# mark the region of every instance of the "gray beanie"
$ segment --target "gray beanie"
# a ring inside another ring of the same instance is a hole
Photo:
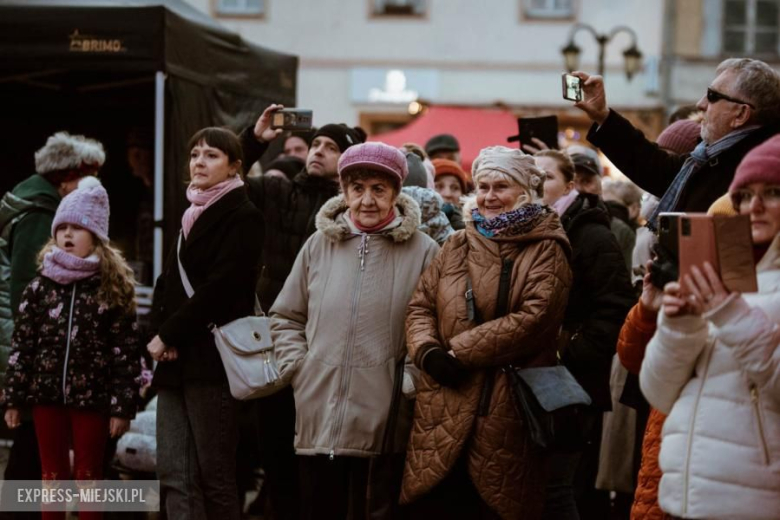
[[[404,187],[413,186],[417,186],[421,188],[428,188],[428,175],[422,160],[414,152],[405,152],[409,173],[403,184]]]

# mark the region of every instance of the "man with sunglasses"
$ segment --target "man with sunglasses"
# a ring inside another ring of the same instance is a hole
[[[736,58],[723,61],[716,70],[717,76],[696,106],[705,114],[701,126],[701,143],[688,155],[669,154],[650,141],[617,112],[607,107],[603,78],[580,72],[573,73],[583,80],[585,99],[575,104],[593,120],[594,124],[588,135],[588,140],[600,149],[622,172],[643,189],[661,199],[658,208],[649,220],[648,227],[654,230],[658,213],[670,211],[705,212],[714,201],[727,192],[737,166],[747,152],[780,130],[780,75],[762,61],[745,58]]]

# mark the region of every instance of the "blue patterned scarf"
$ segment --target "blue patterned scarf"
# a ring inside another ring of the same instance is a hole
[[[539,204],[527,204],[515,210],[503,213],[490,219],[487,219],[479,213],[478,208],[473,208],[471,216],[479,233],[488,238],[492,238],[498,236],[511,236],[525,233],[534,228],[538,223],[538,221],[549,213],[550,209],[546,206]]]
[[[661,199],[656,209],[648,220],[647,226],[652,232],[657,232],[658,214],[665,212],[676,211],[680,197],[690,177],[708,162],[723,152],[729,149],[759,128],[755,125],[747,128],[730,133],[709,146],[704,142],[699,143],[686,160],[675,178]]]

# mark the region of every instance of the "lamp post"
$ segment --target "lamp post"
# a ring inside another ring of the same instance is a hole
[[[637,46],[637,37],[635,32],[630,28],[626,26],[618,26],[613,29],[607,34],[600,34],[590,25],[578,23],[573,26],[569,34],[569,40],[567,44],[561,51],[564,57],[566,68],[570,73],[578,68],[579,56],[582,50],[575,43],[574,38],[577,32],[581,30],[585,30],[591,34],[595,39],[599,46],[598,74],[604,76],[605,54],[605,49],[607,44],[618,34],[622,32],[628,33],[631,38],[631,45],[623,53],[625,61],[625,72],[629,81],[638,72],[641,67],[641,61],[642,55]]]

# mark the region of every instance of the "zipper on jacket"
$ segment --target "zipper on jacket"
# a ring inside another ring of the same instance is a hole
[[[755,383],[750,383],[750,392],[752,405],[756,415],[757,421],[757,425],[759,436],[760,445],[765,465],[770,465],[770,458],[764,430],[760,407],[759,392]]]
[[[682,517],[686,516],[687,512],[689,485],[691,454],[694,432],[695,423],[699,405],[708,373],[709,365],[712,355],[711,349],[707,354],[701,385],[700,385],[691,415],[690,425],[687,442],[686,458],[683,477],[684,491],[683,489]],[[707,348],[712,345],[708,345]]]
[[[352,297],[350,320],[348,326],[348,336],[345,348],[344,361],[342,367],[343,370],[340,385],[340,394],[342,398],[339,408],[336,413],[332,427],[331,436],[332,440],[331,444],[333,448],[330,450],[329,457],[332,461],[335,454],[335,446],[340,435],[341,425],[346,407],[346,393],[349,387],[349,383],[351,372],[349,368],[351,360],[355,333],[358,303],[364,270],[362,266],[362,257],[361,259],[361,266],[357,273],[357,278],[354,291]]]
[[[77,282],[74,282],[72,290],[67,332],[66,349],[63,370],[63,379],[62,383],[63,399],[63,404],[66,404],[67,399],[65,390],[67,379],[67,371],[69,356],[69,350],[71,341],[71,337],[73,317],[73,311],[75,300]]]

